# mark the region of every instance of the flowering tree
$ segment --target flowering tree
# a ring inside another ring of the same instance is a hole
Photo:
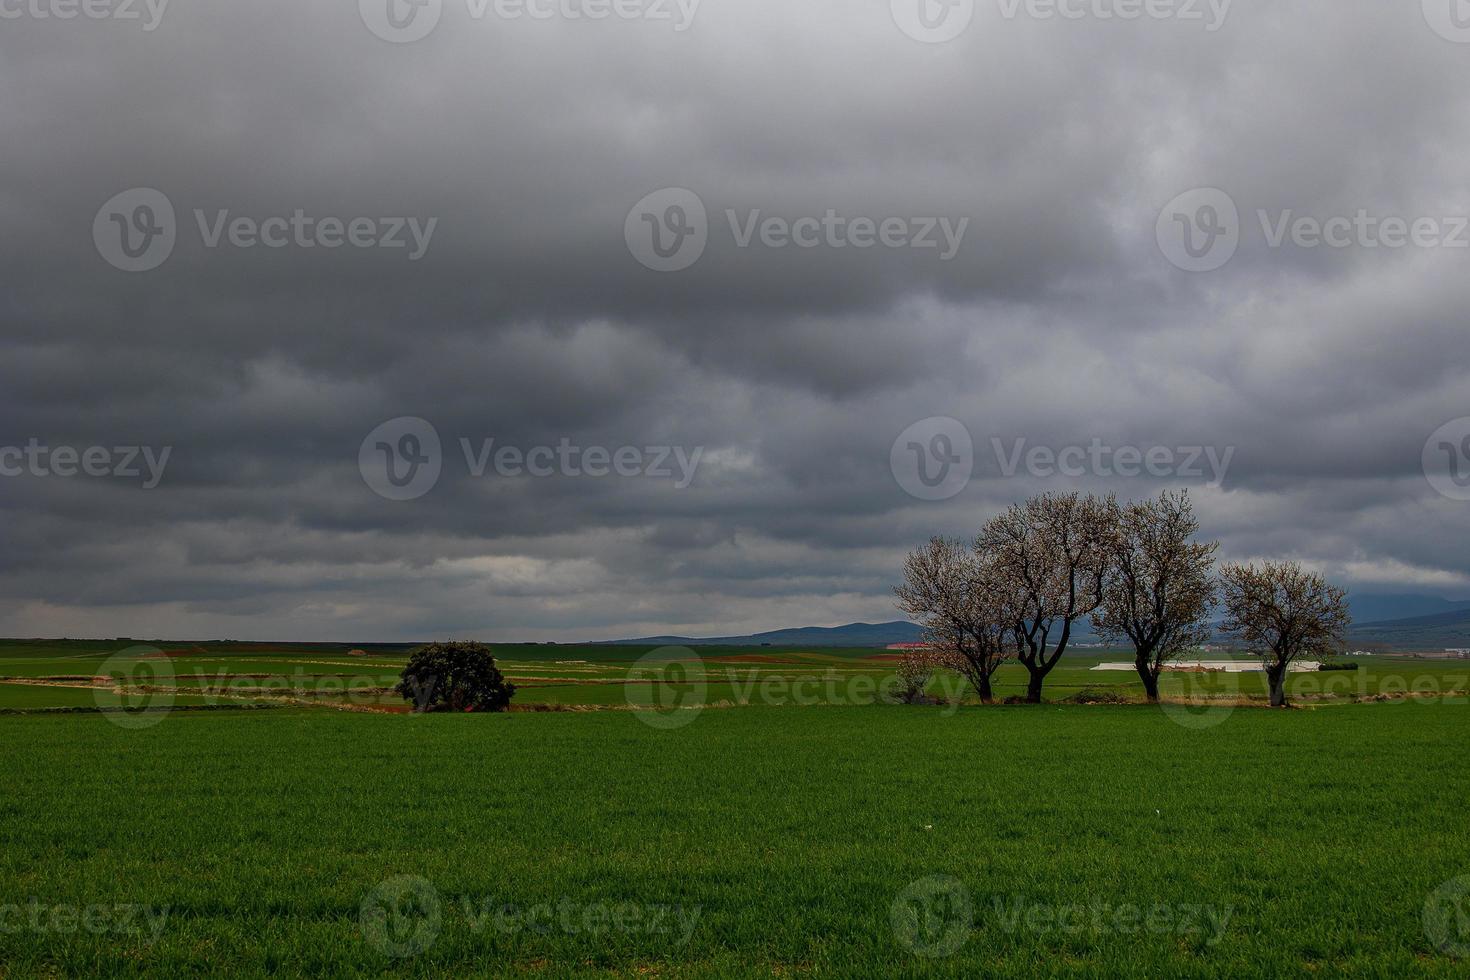
[[[1111,538],[1111,571],[1105,586],[1102,604],[1093,617],[1094,628],[1104,637],[1129,640],[1135,648],[1135,667],[1151,702],[1159,700],[1158,679],[1164,665],[1209,640],[1212,631],[1209,619],[1216,602],[1211,574],[1218,542],[1202,543],[1192,540],[1199,528],[1186,491],[1175,494],[1165,492],[1156,500],[1133,502],[1115,511],[1116,534]]]
[[[1304,654],[1326,656],[1341,650],[1351,618],[1347,607],[1345,590],[1331,585],[1319,574],[1306,572],[1297,562],[1267,562],[1260,564],[1232,564],[1222,567],[1220,578],[1226,617],[1222,629],[1236,636],[1263,661],[1270,684],[1270,704],[1281,707],[1286,703],[1285,680],[1290,664]]]
[[[991,582],[991,571],[972,548],[954,540],[937,537],[908,556],[904,566],[904,583],[895,589],[899,607],[924,628],[924,639],[931,649],[930,658],[937,664],[955,670],[968,680],[984,703],[993,702],[992,677],[997,668],[1014,652],[1010,623],[1012,618],[1000,603],[1004,593]]]
[[[1007,633],[1015,639],[1017,659],[1028,669],[1027,702],[1040,703],[1044,679],[1060,660],[1069,643],[1074,622],[1093,613],[1102,603],[1112,561],[1116,505],[1114,499],[1072,494],[1042,494],[1013,507],[984,525],[975,545],[995,594],[992,600],[1008,617]]]

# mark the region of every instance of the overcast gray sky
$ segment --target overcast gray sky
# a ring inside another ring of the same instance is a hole
[[[0,0],[0,211],[6,272],[0,313],[0,634],[338,639],[579,639],[667,632],[723,633],[897,618],[890,595],[903,553],[932,533],[970,534],[1001,506],[1038,490],[1080,488],[1136,496],[1187,485],[1226,558],[1297,557],[1357,589],[1470,597],[1470,406],[1466,310],[1470,303],[1470,11],[1458,0],[1195,0],[1019,2],[1015,0],[685,0],[557,1],[264,0],[73,7],[65,0]]]

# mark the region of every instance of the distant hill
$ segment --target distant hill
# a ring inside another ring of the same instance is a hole
[[[1366,646],[1372,645],[1407,650],[1442,650],[1446,648],[1470,648],[1470,609],[1461,609],[1456,611],[1380,622],[1357,624],[1350,629],[1349,638],[1352,644]]]
[[[921,636],[921,628],[904,620],[877,624],[857,623],[832,628],[810,627],[784,629],[748,635],[700,638],[677,636],[660,636],[608,641],[618,645],[714,645],[747,646],[764,644],[805,647],[884,647],[894,643],[917,642]]]
[[[699,638],[669,635],[607,641],[602,642],[615,645],[681,645],[685,646],[708,645],[753,646],[768,644],[775,646],[810,647],[885,647],[891,644],[919,642],[922,637],[921,627],[905,621],[894,621],[878,624],[858,623],[829,628],[821,627],[790,628],[748,635]],[[1096,641],[1088,624],[1080,622],[1074,625],[1073,640],[1078,643],[1087,643]]]
[[[1381,594],[1360,594],[1349,593],[1348,604],[1356,624],[1370,624],[1465,611],[1470,611],[1470,601],[1453,601],[1437,596],[1418,594],[1389,595]]]
[[[1408,650],[1440,650],[1446,648],[1470,648],[1470,602],[1457,602],[1427,595],[1364,595],[1348,597],[1355,621],[1349,633],[1350,645],[1383,647]],[[601,641],[610,645],[749,646],[831,647],[878,648],[921,640],[921,628],[904,620],[874,624],[857,623],[836,627],[789,628],[745,635],[710,637],[694,637],[671,635]],[[1098,643],[1087,618],[1075,624],[1072,639],[1075,644]]]

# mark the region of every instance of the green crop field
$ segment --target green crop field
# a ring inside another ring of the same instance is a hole
[[[877,652],[707,648],[646,659],[647,648],[498,647],[521,709],[505,715],[406,715],[391,687],[407,651],[326,647],[145,649],[13,644],[0,648],[4,796],[0,798],[0,975],[331,975],[922,976],[1284,975],[1463,976],[1470,972],[1469,687],[1466,662],[1365,658],[1359,670],[1294,676],[1295,711],[1266,710],[1260,675],[1169,677],[1167,706],[1120,703],[1140,697],[1136,677],[1090,668],[1119,655],[1095,650],[1067,658],[1047,685],[1048,705],[890,705],[882,695],[894,663]],[[1000,695],[1020,694],[1024,673],[1004,667]],[[682,656],[673,674],[649,667]]]

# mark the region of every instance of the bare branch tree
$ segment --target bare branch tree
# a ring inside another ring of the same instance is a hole
[[[937,537],[907,557],[904,568],[904,584],[895,589],[899,608],[922,625],[936,662],[961,674],[972,684],[984,704],[993,702],[992,675],[1014,648],[1009,638],[1011,618],[998,605],[999,593],[989,584],[986,570],[969,548],[954,540]]]
[[[1166,664],[1207,641],[1211,637],[1210,614],[1216,603],[1211,574],[1218,542],[1200,543],[1191,540],[1200,529],[1186,490],[1173,494],[1165,491],[1158,499],[1128,503],[1114,514],[1118,532],[1112,540],[1112,571],[1105,589],[1103,603],[1092,619],[1098,634],[1114,640],[1127,639],[1135,648],[1135,667],[1151,702],[1159,700],[1158,677]]]
[[[1226,616],[1223,631],[1239,636],[1249,650],[1262,658],[1270,683],[1270,703],[1274,706],[1285,705],[1285,681],[1290,664],[1303,654],[1328,655],[1339,651],[1344,644],[1346,631],[1351,622],[1343,589],[1330,585],[1320,574],[1307,572],[1296,562],[1266,562],[1262,564],[1230,564],[1221,569],[1221,587]]]
[[[991,582],[1000,594],[998,600],[1010,616],[1017,658],[1029,671],[1026,701],[1039,704],[1044,680],[1066,651],[1075,621],[1094,612],[1101,604],[1111,562],[1115,501],[1110,497],[1104,500],[1075,493],[1043,494],[1016,505],[987,523],[974,544],[977,552],[991,573]]]

